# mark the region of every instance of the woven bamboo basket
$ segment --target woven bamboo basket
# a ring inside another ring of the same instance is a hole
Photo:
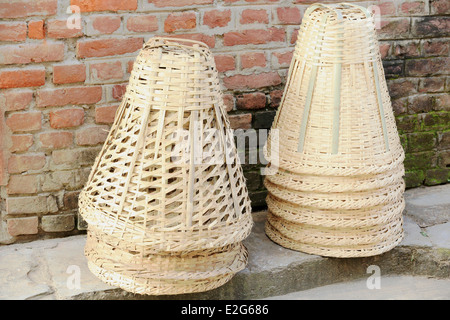
[[[202,42],[154,37],[146,43],[136,59],[125,94],[105,143],[95,162],[87,183],[80,195],[79,204],[80,213],[88,224],[88,236],[85,252],[92,272],[108,283],[132,292],[150,294],[177,294],[210,290],[223,284],[246,265],[247,253],[241,242],[249,235],[252,225],[250,201],[222,99],[217,71],[209,48]]]
[[[351,4],[342,3],[334,5],[313,4],[307,9],[301,25],[282,100],[274,120],[265,148],[266,158],[278,159],[267,164],[273,174],[266,175],[264,184],[268,191],[267,203],[269,211],[265,233],[273,240],[283,246],[308,253],[338,257],[350,257],[375,255],[390,250],[400,242],[403,236],[402,222],[404,183],[404,152],[399,138],[383,71],[373,17],[365,8]]]

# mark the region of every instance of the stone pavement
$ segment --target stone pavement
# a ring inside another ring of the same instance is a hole
[[[450,184],[439,186],[406,190],[405,197],[407,204],[405,212],[405,238],[400,245],[388,252],[375,257],[341,259],[320,257],[286,249],[270,241],[264,234],[265,211],[254,213],[255,225],[251,235],[244,242],[249,251],[249,263],[247,268],[237,274],[231,281],[219,288],[203,293],[169,296],[145,296],[135,295],[105,284],[89,272],[83,252],[85,241],[85,235],[15,244],[0,247],[0,300],[46,299],[182,299],[281,299],[333,298],[333,292],[353,288],[356,295],[352,298],[370,298],[370,294],[360,288],[372,275],[369,266],[374,266],[379,269],[382,281],[398,275],[403,282],[411,276],[421,281],[425,277],[432,278],[448,287],[450,276]],[[431,293],[428,298],[450,298],[447,290]],[[391,287],[399,292],[403,285],[406,293],[411,288],[399,280]],[[398,293],[396,298],[401,298]]]

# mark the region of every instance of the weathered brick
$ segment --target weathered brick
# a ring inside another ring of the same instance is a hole
[[[228,25],[231,20],[231,10],[212,10],[204,12],[203,17],[203,25],[205,25],[209,27],[209,28],[224,27],[228,26]]]
[[[84,64],[72,64],[70,65],[57,65],[53,66],[53,83],[58,84],[63,84],[80,82],[84,82],[86,79],[86,68]]]
[[[75,218],[73,214],[59,214],[55,215],[46,215],[41,218],[41,228],[46,232],[65,232],[73,230],[75,227]]]
[[[433,149],[436,145],[437,140],[436,137],[435,133],[429,132],[420,132],[416,133],[411,133],[407,135],[408,141],[408,151],[412,152],[419,151],[428,151]]]
[[[446,57],[435,57],[437,58],[419,59],[413,59],[405,61],[405,66],[406,74],[410,76],[431,76],[440,74],[445,73],[446,68],[450,63],[450,58]]]
[[[11,175],[9,181],[7,188],[7,194],[33,194],[37,193],[38,189],[38,175]]]
[[[432,112],[425,114],[421,114],[421,119],[422,125],[425,130],[444,130],[448,129],[448,125],[450,122],[450,112],[446,111],[448,112]]]
[[[109,124],[113,123],[117,109],[118,109],[118,105],[114,105],[110,106],[97,106],[95,110],[95,122],[101,124]]]
[[[438,149],[443,150],[450,150],[450,131],[445,131],[447,132],[443,132],[438,135]]]
[[[107,137],[109,131],[109,127],[105,126],[89,126],[78,130],[75,135],[77,145],[83,146],[92,145],[103,144]]]
[[[450,96],[448,93],[444,93],[442,94],[438,94],[434,95],[435,99],[434,103],[435,103],[434,109],[440,111],[440,110],[445,111],[450,111]]]
[[[252,88],[253,89],[274,86],[281,84],[281,78],[277,72],[269,72],[265,73],[245,75],[237,75],[226,77],[223,80],[225,87],[229,89],[235,89],[239,90]]]
[[[43,148],[50,149],[56,149],[69,147],[72,144],[73,140],[73,136],[72,132],[57,131],[55,132],[49,132],[41,133],[39,136],[39,140]]]
[[[28,37],[31,39],[44,39],[45,37],[44,20],[38,20],[34,21],[29,21],[28,24]]]
[[[382,16],[380,23],[380,28],[377,32],[380,39],[396,39],[406,37],[409,35],[410,29],[410,22],[409,18],[383,18]]]
[[[448,178],[450,173],[450,169],[446,168],[441,168],[437,169],[431,169],[426,171],[426,177],[424,183],[425,185],[430,186],[436,185],[443,184],[448,182]]]
[[[274,108],[278,108],[278,107],[280,104],[284,91],[282,90],[274,90],[270,92],[270,107]]]
[[[0,64],[23,64],[45,62],[56,61],[60,61],[64,59],[64,43],[45,42],[41,43],[29,43],[25,44],[3,45],[0,48]]]
[[[92,165],[96,157],[100,151],[101,147],[97,148],[75,149],[68,149],[54,150],[52,153],[52,159],[54,164],[58,166],[62,166],[62,168],[69,168],[71,169],[78,168],[83,165]]]
[[[95,83],[99,82],[102,83],[107,80],[120,80],[124,77],[124,73],[123,68],[121,61],[113,61],[115,62],[110,62],[94,63],[90,64],[90,81]]]
[[[12,70],[8,69],[4,69],[0,71],[0,89],[16,88],[25,87],[36,87],[41,86],[45,84],[45,68],[41,68],[25,69],[14,69]]]
[[[400,77],[404,75],[404,61],[402,60],[384,60],[383,63],[382,61],[385,75],[386,78],[396,78]]]
[[[430,13],[433,14],[439,14],[443,15],[446,14],[450,14],[450,4],[448,0],[430,0]]]
[[[282,24],[292,24],[299,25],[301,22],[301,13],[299,8],[295,7],[280,7],[276,9],[278,21]]]
[[[109,34],[113,33],[119,29],[121,25],[121,17],[113,15],[96,15],[94,16],[89,16],[87,23],[87,29],[86,33],[89,35],[104,34]]]
[[[231,94],[224,94],[223,97],[223,101],[226,111],[229,112],[233,110],[235,105],[235,100],[233,95]]]
[[[257,112],[254,114],[253,121],[253,126],[251,126],[255,129],[269,129],[272,125],[276,112],[275,110],[271,110],[267,111],[263,111]]]
[[[246,113],[244,114],[237,114],[229,115],[229,119],[231,128],[234,129],[251,129],[252,115],[251,113]]]
[[[409,99],[408,109],[408,113],[413,114],[422,113],[426,113],[431,111],[434,110],[434,98],[432,95],[422,94],[423,95],[418,95],[414,96]]]
[[[42,113],[38,111],[31,112],[17,113],[12,114],[6,119],[6,123],[9,128],[14,132],[23,132],[40,130],[42,126]]]
[[[437,36],[441,37],[450,35],[450,17],[446,16],[427,16],[425,17],[417,18],[413,18],[413,21],[411,33],[415,36],[422,37],[430,37]]]
[[[33,98],[33,92],[30,90],[24,89],[26,90],[4,90],[0,98],[0,101],[4,108],[4,111],[14,111],[23,110],[27,108],[30,104]]]
[[[293,56],[293,51],[289,51],[285,52],[276,52],[272,53],[273,58],[272,60],[273,62],[271,63],[275,66],[280,67],[289,67]]]
[[[397,41],[394,46],[393,53],[393,55],[397,57],[398,58],[405,58],[416,57],[420,56],[420,45],[419,41]]]
[[[415,171],[405,172],[405,180],[406,188],[410,188],[417,187],[423,184],[423,183],[425,179],[425,173],[421,170],[417,170],[419,171]]]
[[[436,167],[437,163],[437,157],[434,151],[428,151],[424,152],[410,153],[409,152],[405,154],[404,166],[406,171],[411,171],[419,169],[425,169],[429,168]]]
[[[418,80],[414,79],[410,79],[402,78],[404,79],[392,80],[388,81],[388,87],[391,98],[394,99],[407,96],[412,94],[417,93]]]
[[[23,152],[28,151],[31,146],[32,146],[34,141],[33,139],[33,135],[31,134],[23,134],[19,135],[13,135],[11,136],[11,140],[12,144],[9,151],[13,153],[16,152]]]
[[[70,109],[64,109],[50,112],[49,115],[50,126],[55,129],[75,127],[82,125],[84,122],[84,109],[72,108]]]
[[[127,86],[126,82],[125,84],[122,84],[114,85],[112,89],[112,97],[116,100],[121,100],[126,91]]]
[[[401,98],[393,100],[392,101],[392,107],[395,116],[402,115],[407,113],[408,102],[408,98],[407,97],[405,98]]]
[[[58,0],[37,0],[31,1],[27,0],[7,1],[0,1],[0,18],[23,18],[31,16],[52,15],[56,14],[57,10]]]
[[[419,85],[419,92],[441,92],[445,90],[445,81],[446,81],[445,77],[427,77],[422,79],[421,78]]]
[[[99,86],[93,86],[91,87],[75,87],[55,89],[44,89],[38,90],[37,95],[37,107],[65,106],[71,104],[79,105],[84,104],[91,104],[96,103],[100,101],[102,97],[102,88]]]
[[[7,219],[7,227],[8,233],[12,236],[28,235],[37,234],[38,232],[38,217],[26,217],[22,218],[11,218]]]
[[[31,170],[38,170],[42,169],[46,165],[46,161],[45,154],[41,153],[35,154],[14,154],[10,156],[8,163],[8,172],[12,174],[17,173],[22,173]]]
[[[80,7],[81,12],[86,12],[107,11],[122,11],[120,10],[129,11],[133,11],[137,9],[137,0],[71,0],[70,3],[71,5],[75,5]]]
[[[265,67],[266,65],[266,58],[265,53],[261,52],[248,52],[250,53],[245,53],[241,54],[241,59],[240,57],[241,63],[241,68],[243,69],[255,67]]]
[[[227,72],[225,71],[235,70],[236,66],[235,58],[231,55],[215,55],[214,58],[216,66],[218,72]]]
[[[136,32],[153,32],[158,30],[159,29],[158,24],[158,20],[157,16],[153,15],[141,15],[137,16],[132,16],[128,18],[127,23],[127,28],[129,31]]]
[[[408,133],[416,131],[419,129],[419,124],[418,117],[415,115],[407,115],[405,116],[400,116],[396,117],[396,122],[399,133]]]
[[[225,46],[245,45],[252,44],[265,44],[271,42],[284,42],[286,34],[284,29],[280,28],[276,28],[272,27],[267,29],[255,29],[239,31],[228,32],[224,34],[223,42]]]
[[[56,200],[53,196],[44,196],[38,195],[40,196],[16,197],[11,197],[6,199],[6,208],[7,214],[32,214],[53,213],[58,211]]]
[[[183,12],[181,13],[171,13],[166,19],[164,23],[164,31],[168,33],[170,33],[179,30],[183,30],[194,29],[196,26],[196,14],[193,12]]]
[[[263,23],[266,24],[269,22],[269,18],[268,13],[266,10],[262,9],[246,9],[242,11],[240,21],[241,25],[242,24]]]
[[[26,39],[27,31],[27,24],[24,22],[1,22],[0,25],[0,41],[13,41],[18,42],[23,41]]]
[[[409,15],[413,15],[418,14],[425,15],[427,12],[427,3],[424,1],[406,1],[402,3],[401,3],[399,8],[401,13],[403,13]]]
[[[427,40],[423,40],[422,45],[423,50],[423,54],[426,56],[448,56],[450,52],[450,45],[448,41],[447,40],[435,39],[431,39]]]
[[[81,37],[83,34],[82,29],[74,28],[68,28],[66,19],[59,20],[55,19],[52,19],[47,21],[47,36],[50,38],[55,38],[59,39],[64,38],[68,38]]]
[[[246,110],[259,109],[265,108],[266,104],[266,97],[264,93],[259,92],[255,92],[253,93],[243,94],[242,96],[238,96],[237,98],[236,105],[237,109],[242,109]]]
[[[78,201],[80,192],[78,191],[74,191],[70,192],[65,192],[63,198],[63,205],[64,209],[70,210],[71,209],[77,209],[78,207]]]
[[[120,55],[128,53],[133,53],[141,49],[143,44],[143,38],[139,37],[140,38],[128,38],[108,39],[86,40],[81,40],[77,42],[77,58],[102,57],[109,56]]]

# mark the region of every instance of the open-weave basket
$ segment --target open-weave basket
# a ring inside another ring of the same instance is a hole
[[[271,174],[266,176],[264,183],[269,193],[267,200],[269,212],[265,233],[274,241],[286,247],[310,253],[338,257],[368,256],[382,253],[397,245],[403,236],[402,221],[404,182],[404,153],[398,134],[385,79],[372,14],[362,7],[351,4],[342,3],[334,5],[313,4],[307,9],[301,25],[282,100],[273,123],[265,148]]]
[[[222,99],[217,72],[212,54],[207,46],[201,42],[156,37],[149,40],[139,54],[134,64],[127,89],[107,139],[93,166],[88,182],[80,195],[79,206],[81,214],[88,224],[89,235],[85,251],[92,272],[107,282],[133,292],[149,294],[175,294],[210,290],[226,282],[246,265],[247,253],[241,242],[250,233],[252,222],[250,201]]]

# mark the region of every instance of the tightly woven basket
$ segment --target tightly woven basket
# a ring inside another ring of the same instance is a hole
[[[88,182],[80,195],[79,203],[80,213],[88,224],[88,237],[85,251],[92,272],[108,283],[132,292],[147,294],[177,294],[210,290],[226,282],[237,272],[245,267],[247,259],[246,249],[241,243],[249,234],[253,223],[248,193],[224,107],[214,60],[209,48],[202,42],[156,37],[149,40],[139,54],[134,64],[127,89],[107,139],[93,166]]]
[[[351,4],[342,3],[334,5],[313,4],[307,9],[301,25],[282,100],[274,120],[265,148],[266,157],[271,160],[268,166],[270,174],[265,177],[264,184],[269,193],[267,200],[269,212],[265,232],[274,241],[285,247],[314,254],[337,257],[351,257],[376,255],[392,249],[403,237],[402,220],[404,184],[404,153],[398,134],[382,66],[373,17],[365,8]]]

